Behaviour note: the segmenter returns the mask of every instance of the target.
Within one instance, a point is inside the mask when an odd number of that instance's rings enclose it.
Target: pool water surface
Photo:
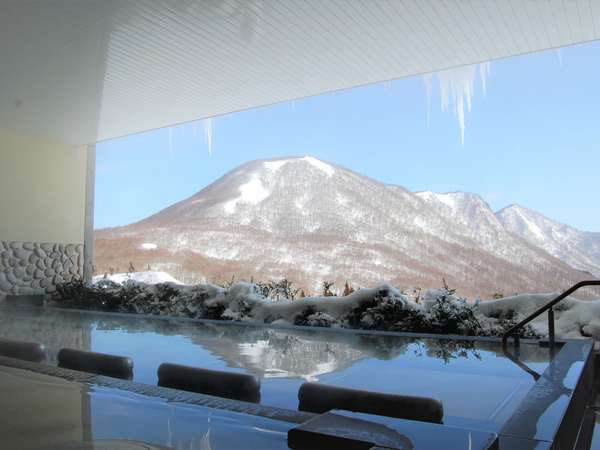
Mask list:
[[[297,391],[302,382],[313,381],[345,387],[436,398],[444,405],[444,423],[497,432],[536,382],[536,374],[541,374],[549,364],[549,351],[535,344],[522,342],[519,359],[528,370],[514,363],[503,353],[501,344],[495,341],[461,341],[446,339],[338,332],[320,329],[263,327],[236,323],[221,323],[142,317],[41,308],[1,308],[0,313],[0,337],[41,342],[49,348],[49,364],[55,364],[58,350],[65,347],[129,356],[134,360],[134,382],[157,384],[156,370],[161,363],[170,362],[200,367],[253,374],[261,380],[261,404],[297,410]]]

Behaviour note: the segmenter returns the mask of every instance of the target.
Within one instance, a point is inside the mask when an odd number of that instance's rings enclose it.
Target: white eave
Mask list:
[[[129,134],[335,90],[583,42],[600,38],[600,2],[585,0],[437,0],[263,0],[194,1],[90,0],[52,0],[40,1],[4,0],[0,6],[0,128],[77,144],[91,143]]]

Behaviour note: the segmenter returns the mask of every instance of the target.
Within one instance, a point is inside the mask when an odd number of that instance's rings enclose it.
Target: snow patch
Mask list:
[[[247,203],[255,205],[261,202],[270,195],[270,191],[266,189],[258,178],[254,178],[239,187],[240,197],[234,199],[229,201],[224,204],[224,209],[227,213],[231,214],[235,212],[236,207],[239,202]]]
[[[335,173],[335,169],[331,166],[328,164],[313,157],[309,156],[304,157],[300,159],[312,165],[327,174],[328,177],[330,177]]]
[[[270,191],[269,191],[264,187],[259,179],[253,179],[246,183],[239,188],[241,195],[241,201],[248,203],[254,204],[258,204],[270,195]]]
[[[278,161],[268,161],[263,163],[265,167],[273,172],[276,172],[282,167],[290,161],[286,160],[280,160]]]
[[[315,167],[326,174],[329,177],[335,173],[335,169],[330,165],[318,159],[311,156],[305,156],[301,158],[290,159],[286,159],[273,161],[267,161],[263,163],[264,167],[273,172],[277,172],[282,167],[287,164],[291,162],[298,161],[305,162]]]
[[[447,206],[452,209],[455,209],[457,205],[456,199],[453,195],[449,194],[435,194],[435,197],[441,202]]]
[[[428,228],[428,224],[420,217],[417,216],[413,218],[413,223],[415,227],[419,228],[424,229]]]
[[[223,206],[224,211],[228,214],[233,214],[235,211],[238,200],[239,199],[233,199],[235,200],[231,200],[225,203]]]
[[[341,194],[340,193],[336,193],[336,201],[339,205],[344,206],[348,205],[349,201],[348,198]]]
[[[416,193],[417,196],[427,201],[434,201],[436,200],[442,203],[452,209],[456,209],[457,203],[456,196],[451,193],[445,193],[445,194],[428,191],[423,191],[425,192],[420,192]]]
[[[157,271],[141,271],[143,272],[119,273],[105,276],[103,275],[94,276],[92,281],[96,283],[106,279],[118,284],[122,284],[128,281],[130,281],[147,284],[168,283],[174,283],[180,285],[184,284],[165,272]]]
[[[240,256],[239,251],[236,247],[232,246],[223,246],[225,247],[210,248],[206,248],[202,250],[194,250],[193,253],[197,253],[202,254],[207,257],[219,260],[237,260]]]
[[[522,210],[516,208],[516,212],[520,217],[522,219],[528,230],[530,232],[539,239],[543,241],[544,239],[544,234],[538,225],[532,221],[524,214]]]
[[[154,243],[142,243],[138,248],[141,250],[156,250],[158,247],[158,245]]]

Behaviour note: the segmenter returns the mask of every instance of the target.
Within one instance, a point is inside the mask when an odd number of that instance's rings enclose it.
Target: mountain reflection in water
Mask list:
[[[390,360],[400,357],[414,359],[425,358],[438,359],[448,364],[457,359],[480,361],[483,355],[503,356],[500,345],[495,342],[403,337],[343,332],[337,333],[321,330],[267,328],[235,323],[217,324],[213,323],[89,314],[72,311],[21,309],[1,309],[0,314],[0,336],[13,339],[43,342],[48,347],[50,362],[56,361],[56,354],[60,348],[67,347],[89,350],[98,350],[95,343],[107,334],[115,344],[112,353],[127,354],[137,363],[135,354],[126,351],[131,337],[141,333],[148,334],[148,347],[161,340],[169,347],[169,337],[183,338],[189,346],[200,347],[231,368],[237,368],[262,378],[298,378],[310,381],[317,381],[320,375],[341,371],[364,359]],[[548,352],[537,346],[524,345],[519,358],[523,362],[547,362]],[[177,353],[177,348],[171,347],[171,353]],[[169,359],[169,351],[165,351],[165,358]]]

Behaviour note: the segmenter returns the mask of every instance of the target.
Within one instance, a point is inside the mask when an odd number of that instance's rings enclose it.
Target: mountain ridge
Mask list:
[[[584,278],[584,274],[513,232],[508,232],[498,217],[479,194],[458,192],[439,194],[428,191],[414,193],[401,186],[386,184],[335,164],[325,162],[311,156],[273,158],[250,161],[235,168],[193,195],[133,224],[96,231],[96,268],[99,273],[122,267],[130,261],[137,267],[171,271],[175,278],[191,281],[224,281],[232,277],[262,279],[289,278],[308,291],[317,291],[322,281],[335,281],[338,286],[348,280],[357,287],[388,281],[405,288],[440,286],[442,278],[465,295],[488,296],[496,292],[521,292],[535,290],[557,290]],[[151,244],[153,250],[141,249],[143,243]]]
[[[508,230],[526,240],[530,243],[543,249],[552,255],[566,262],[576,269],[588,272],[596,277],[600,277],[600,233],[579,230],[571,226],[551,219],[535,211],[517,204],[512,204],[503,208],[496,213],[499,219]]]

